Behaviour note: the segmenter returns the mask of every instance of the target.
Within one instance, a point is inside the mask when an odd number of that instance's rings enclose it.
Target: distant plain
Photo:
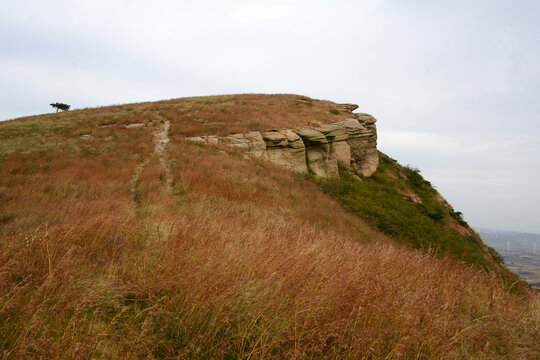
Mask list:
[[[479,233],[486,244],[494,248],[502,257],[506,266],[535,288],[540,289],[540,235],[534,234],[511,232],[483,229],[479,229]],[[536,253],[534,250],[534,243],[536,243]]]

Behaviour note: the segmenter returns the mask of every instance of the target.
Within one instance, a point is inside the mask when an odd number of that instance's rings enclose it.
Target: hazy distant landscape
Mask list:
[[[505,264],[508,268],[516,273],[535,288],[540,289],[540,235],[536,234],[500,231],[480,228],[478,230],[482,238],[487,245],[492,247],[503,257]],[[535,250],[535,242],[536,244],[536,253]]]

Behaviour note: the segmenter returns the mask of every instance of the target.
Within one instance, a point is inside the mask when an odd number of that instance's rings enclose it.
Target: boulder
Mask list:
[[[286,136],[277,130],[273,130],[266,132],[263,134],[263,138],[267,145],[267,149],[275,147],[278,148],[286,147],[288,143]]]
[[[209,136],[208,135],[207,140],[208,145],[217,146],[219,143],[219,138],[216,136]]]
[[[352,115],[358,120],[362,123],[368,125],[374,124],[376,121],[376,119],[372,116],[368,114],[364,113],[357,113]]]

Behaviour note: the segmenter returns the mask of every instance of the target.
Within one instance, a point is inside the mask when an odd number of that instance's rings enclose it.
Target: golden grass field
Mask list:
[[[496,273],[398,244],[346,210],[309,179],[263,161],[247,160],[233,149],[201,146],[183,141],[184,136],[306,125],[310,122],[336,122],[347,116],[328,112],[335,104],[294,95],[242,95],[183,99],[81,110],[24,118],[0,123],[0,359],[50,358],[282,359],[537,359],[540,354],[540,296],[529,289],[516,295]],[[162,154],[155,151],[155,132],[170,120],[169,145]],[[145,128],[127,129],[120,124],[145,123]]]

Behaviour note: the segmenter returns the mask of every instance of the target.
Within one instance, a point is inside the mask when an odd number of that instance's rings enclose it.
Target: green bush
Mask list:
[[[407,165],[403,167],[403,171],[409,182],[414,188],[420,188],[424,185],[431,187],[431,183],[423,178],[421,174],[419,169]]]
[[[499,263],[502,264],[504,263],[504,260],[502,256],[493,248],[488,246],[488,250],[493,259]]]
[[[459,224],[463,226],[468,227],[468,223],[463,219],[463,215],[460,211],[456,212],[452,210],[451,209],[450,214]]]
[[[438,208],[433,211],[427,213],[428,216],[432,219],[438,222],[439,222],[444,219],[444,213],[442,209]]]

